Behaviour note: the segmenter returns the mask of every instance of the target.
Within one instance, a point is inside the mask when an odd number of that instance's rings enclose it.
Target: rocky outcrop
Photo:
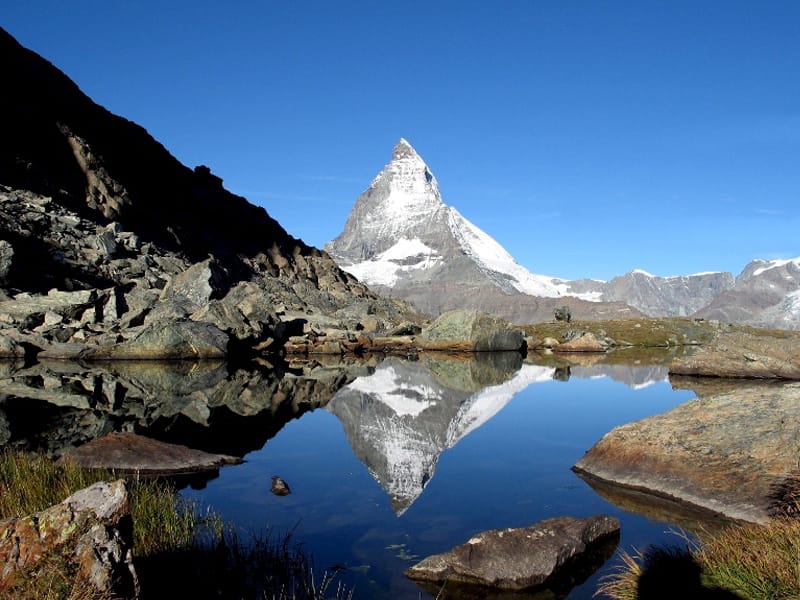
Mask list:
[[[4,86],[17,91],[0,97],[0,127],[5,135],[0,154],[0,332],[24,350],[29,361],[42,352],[62,358],[160,358],[234,357],[281,353],[299,318],[313,324],[329,317],[338,329],[349,331],[387,329],[416,317],[415,312],[402,302],[382,299],[339,268],[328,255],[289,235],[266,211],[225,190],[220,179],[203,165],[192,170],[181,164],[142,128],[103,109],[82,93],[63,73],[0,30],[0,52],[4,58]],[[163,340],[172,346],[164,352],[152,349],[158,328],[173,332]],[[218,344],[212,326],[226,335],[227,343]]]
[[[127,491],[123,480],[110,483],[101,482],[75,493],[59,504],[33,515],[0,521],[0,591],[10,589],[19,573],[34,571],[39,562],[58,555],[76,566],[77,577],[102,594],[117,598],[132,598],[138,596],[138,582],[132,558],[133,534]]]
[[[620,524],[617,519],[605,516],[596,516],[585,519],[566,517],[548,519],[528,527],[493,530],[479,533],[463,544],[445,553],[429,557],[405,571],[406,575],[415,580],[439,583],[457,583],[511,590],[521,590],[545,586],[553,580],[564,574],[579,558],[601,542],[619,537]]]
[[[574,470],[614,484],[637,489],[676,500],[736,519],[763,522],[783,509],[783,495],[800,487],[800,475],[797,464],[797,450],[800,445],[800,383],[755,385],[690,401],[668,412],[615,428],[594,445],[575,465]]]
[[[800,333],[787,331],[774,331],[755,329],[750,330],[726,328],[716,333],[714,337],[700,346],[693,347],[690,352],[673,360],[670,366],[670,373],[677,375],[694,375],[739,378],[767,378],[800,379]]]

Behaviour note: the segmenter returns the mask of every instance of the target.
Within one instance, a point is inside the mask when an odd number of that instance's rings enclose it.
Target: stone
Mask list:
[[[572,467],[578,473],[620,486],[647,492],[655,496],[669,498],[735,519],[763,523],[773,515],[785,512],[784,491],[800,488],[797,464],[797,449],[800,442],[800,383],[753,383],[749,385],[687,402],[667,412],[617,427],[603,437]]]
[[[166,320],[152,323],[132,339],[121,343],[87,350],[79,357],[84,360],[129,360],[133,359],[148,360],[222,359],[227,357],[229,336],[212,324],[203,322]]]
[[[209,259],[195,264],[173,277],[165,287],[161,295],[161,300],[180,298],[188,300],[190,304],[196,308],[206,305],[213,298],[220,298],[227,290],[224,283],[225,277],[224,271],[214,259]]]
[[[132,557],[133,533],[127,489],[123,480],[112,482],[100,482],[77,492],[59,504],[33,515],[0,521],[0,590],[7,589],[14,581],[18,573],[34,568],[38,562],[54,553],[58,553],[77,565],[79,577],[101,593],[120,598],[138,597],[139,585]]]
[[[0,359],[17,359],[24,358],[25,352],[23,347],[10,337],[1,333],[0,334]]]
[[[14,254],[14,250],[12,245],[8,241],[0,239],[0,285],[5,285],[8,276],[12,266]]]
[[[167,474],[183,474],[217,470],[220,466],[239,464],[244,461],[240,458],[234,456],[204,452],[181,445],[162,442],[129,432],[112,432],[102,437],[93,440],[66,453],[64,459],[69,460],[86,469],[107,469],[119,472],[166,475]]]
[[[406,576],[417,581],[426,581],[441,584],[453,582],[509,590],[522,590],[543,586],[557,577],[574,562],[601,542],[617,538],[620,528],[619,519],[601,515],[582,519],[571,517],[561,517],[548,519],[527,527],[491,530],[479,533],[463,544],[445,553],[428,557],[405,571]]]
[[[484,351],[520,351],[525,347],[524,333],[503,319],[476,310],[453,310],[443,314],[421,332],[417,339],[419,347],[426,350],[455,350],[479,352]]]
[[[554,309],[554,317],[556,321],[566,321],[567,323],[571,322],[572,314],[569,306],[564,305]]]
[[[607,348],[590,332],[586,332],[566,342],[561,342],[553,349],[557,352],[605,352]]]

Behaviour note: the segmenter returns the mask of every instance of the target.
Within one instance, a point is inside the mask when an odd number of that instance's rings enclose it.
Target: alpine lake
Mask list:
[[[411,359],[391,356],[349,361],[321,358],[236,369],[223,363],[174,364],[36,365],[22,373],[4,372],[0,389],[0,444],[55,455],[113,430],[128,431],[195,448],[244,457],[243,463],[184,481],[178,493],[199,507],[208,507],[242,533],[287,537],[307,554],[318,579],[328,572],[358,599],[434,599],[437,590],[424,589],[402,574],[406,569],[428,555],[444,552],[483,530],[526,526],[551,517],[609,515],[621,520],[621,533],[617,549],[599,561],[597,570],[564,588],[512,595],[516,598],[591,598],[599,581],[619,564],[619,551],[631,553],[653,544],[676,545],[695,527],[714,525],[709,516],[640,493],[616,491],[582,479],[570,468],[601,437],[616,426],[668,410],[695,397],[691,380],[669,381],[667,351],[640,356],[631,351],[563,357],[498,353],[458,356],[423,354]],[[282,496],[270,491],[275,475],[286,482],[291,492]]]

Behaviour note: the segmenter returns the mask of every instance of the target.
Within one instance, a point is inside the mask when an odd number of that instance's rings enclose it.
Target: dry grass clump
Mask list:
[[[223,523],[211,510],[201,514],[195,506],[180,498],[166,481],[142,480],[129,483],[134,542],[134,561],[141,586],[141,600],[168,598],[263,600],[349,598],[353,595],[336,578],[335,573],[323,572],[320,581],[315,580],[313,564],[300,545],[291,543],[291,534],[275,538],[263,535],[242,540],[230,525]],[[45,509],[95,482],[115,478],[114,474],[104,471],[86,471],[69,462],[55,463],[43,455],[30,455],[0,450],[0,519],[28,515]],[[17,576],[11,588],[0,592],[0,600],[109,600],[77,577],[77,567],[68,556],[48,555],[32,569]]]
[[[623,552],[617,570],[603,580],[594,595],[619,600],[646,600],[650,598],[712,598],[720,600],[783,600],[800,598],[800,520],[780,516],[766,525],[750,524],[735,524],[713,534],[701,534],[695,543],[684,537],[686,545],[676,548],[653,548],[631,555]]]

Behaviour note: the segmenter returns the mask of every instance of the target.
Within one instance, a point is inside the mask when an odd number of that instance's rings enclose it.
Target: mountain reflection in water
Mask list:
[[[622,549],[660,539],[670,523],[683,521],[659,511],[655,522],[624,510],[647,511],[627,502],[617,508],[613,494],[595,492],[569,469],[582,454],[613,426],[668,409],[692,397],[691,392],[671,390],[665,367],[570,363],[538,364],[511,352],[464,357],[425,354],[416,361],[390,357],[355,361],[319,359],[246,369],[223,363],[116,363],[88,365],[56,362],[26,366],[0,365],[0,446],[27,451],[42,451],[54,457],[111,431],[126,431],[203,450],[245,457],[245,464],[225,468],[203,489],[185,489],[180,493],[202,505],[207,504],[246,530],[290,531],[312,553],[320,569],[335,564],[347,567],[341,576],[356,589],[355,598],[416,598],[428,596],[401,574],[412,561],[462,543],[478,530],[527,525],[552,516],[610,514],[623,520]],[[293,493],[282,498],[269,493],[271,477],[278,474],[289,482]],[[588,598],[607,565],[567,597]]]

